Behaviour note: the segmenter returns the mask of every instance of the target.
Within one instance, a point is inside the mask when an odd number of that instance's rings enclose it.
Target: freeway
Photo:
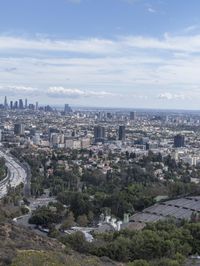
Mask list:
[[[22,166],[9,154],[4,150],[0,150],[0,157],[2,157],[5,159],[7,168],[8,168],[8,172],[6,178],[1,181],[0,182],[0,198],[3,198],[7,193],[9,185],[11,187],[15,187],[22,183],[26,184],[27,182],[27,176],[26,172]]]

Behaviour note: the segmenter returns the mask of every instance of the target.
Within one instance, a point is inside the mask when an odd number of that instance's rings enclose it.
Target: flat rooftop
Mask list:
[[[159,220],[163,220],[172,217],[180,220],[183,219],[190,220],[192,212],[199,212],[200,214],[200,196],[195,196],[197,197],[187,197],[168,201],[159,203],[145,209],[141,212],[135,214],[130,217],[130,222],[139,222],[144,223],[151,222],[155,222]]]

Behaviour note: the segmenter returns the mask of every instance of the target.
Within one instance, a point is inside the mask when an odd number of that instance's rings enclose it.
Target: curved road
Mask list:
[[[8,173],[6,178],[1,181],[0,182],[0,199],[6,196],[8,190],[8,186],[15,187],[22,183],[26,184],[27,182],[27,176],[26,172],[22,166],[9,154],[4,151],[5,150],[0,150],[0,157],[2,157],[5,159],[7,168],[8,168]]]

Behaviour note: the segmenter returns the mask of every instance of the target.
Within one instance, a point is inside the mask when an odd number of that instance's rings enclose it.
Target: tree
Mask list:
[[[64,242],[70,244],[73,249],[79,252],[86,252],[88,250],[87,246],[88,248],[87,242],[83,233],[81,232],[77,232],[70,235],[68,235],[64,238]]]
[[[86,227],[88,223],[88,219],[86,215],[84,214],[79,216],[78,215],[77,222],[79,225],[79,226]]]
[[[29,209],[27,207],[23,206],[21,206],[21,211],[22,215],[24,215],[29,213]]]
[[[59,231],[54,227],[56,226],[51,225],[53,226],[49,226],[49,230],[48,237],[54,238],[58,238],[59,236]]]
[[[90,209],[91,211],[92,207],[92,204],[88,195],[87,194],[79,193],[74,193],[71,198],[70,204],[70,208],[73,212],[76,218],[77,217],[80,215],[86,214],[87,215]]]
[[[66,218],[61,227],[63,230],[69,229],[70,228],[75,225],[75,220],[73,212],[69,212]]]
[[[88,216],[87,216],[89,223],[92,223],[94,218],[94,214],[91,210],[88,212]]]
[[[44,206],[37,209],[33,212],[33,214],[29,220],[29,223],[32,224],[40,225],[44,226],[48,226],[48,225],[53,223],[57,223],[59,222],[61,218],[59,214],[52,211],[47,207]]]

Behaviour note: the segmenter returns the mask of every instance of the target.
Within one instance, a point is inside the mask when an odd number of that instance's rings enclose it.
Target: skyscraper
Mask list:
[[[100,142],[104,142],[105,140],[105,128],[102,126],[95,126],[94,129],[94,135],[95,143]]]
[[[34,110],[35,109],[35,105],[33,104],[29,104],[28,108],[31,110]]]
[[[125,135],[125,128],[126,130],[125,126],[119,126],[119,130],[118,134],[119,136],[119,140],[124,141],[125,141],[126,136]]]
[[[36,105],[35,109],[38,110],[38,102],[36,102],[36,104],[35,107]]]
[[[136,112],[134,111],[135,112],[130,112],[130,120],[136,120]]]
[[[70,106],[68,105],[70,104],[65,104],[64,109],[64,111],[66,114],[72,112],[72,110]]]
[[[15,109],[18,109],[18,101],[15,101],[14,106]]]
[[[25,109],[27,109],[28,105],[27,99],[25,99]]]
[[[15,124],[14,127],[14,131],[15,135],[24,135],[24,124],[18,123],[20,124]]]
[[[13,101],[10,101],[10,108],[12,111],[13,107]]]
[[[19,99],[19,109],[23,109],[23,100],[21,99]]]
[[[185,137],[183,135],[179,134],[175,136],[174,139],[174,146],[175,148],[184,147],[185,143]]]
[[[8,107],[7,96],[5,96],[4,103],[4,108],[7,109]]]
[[[59,133],[59,129],[50,127],[48,130],[49,141],[51,139],[51,135],[55,133]]]

